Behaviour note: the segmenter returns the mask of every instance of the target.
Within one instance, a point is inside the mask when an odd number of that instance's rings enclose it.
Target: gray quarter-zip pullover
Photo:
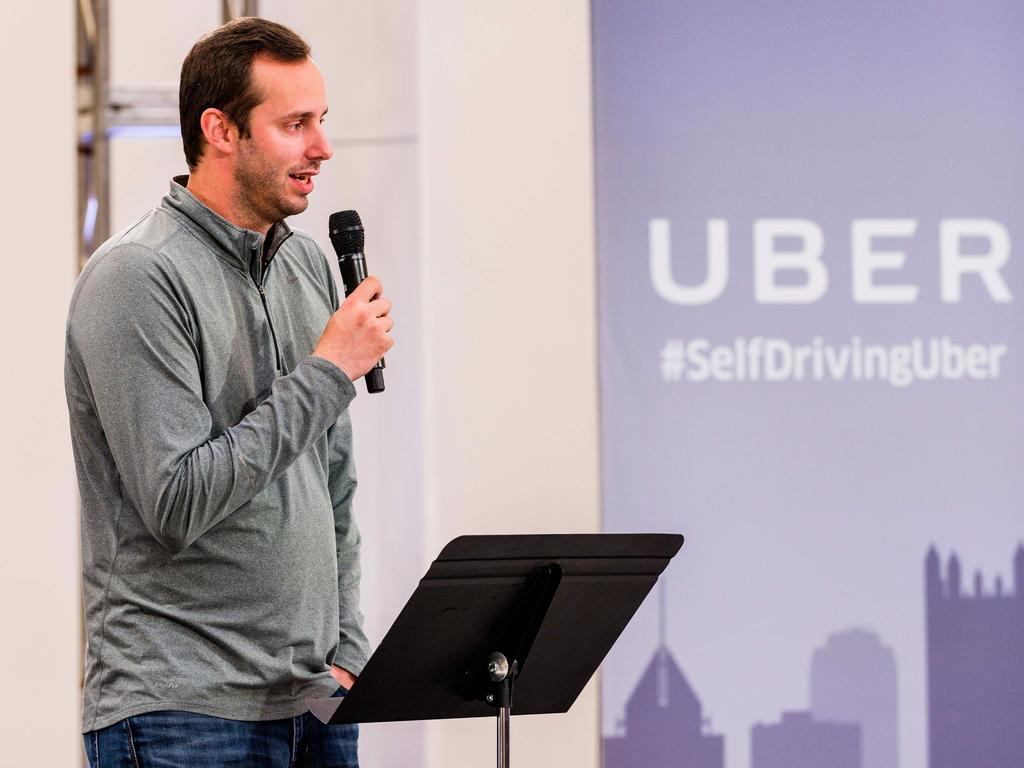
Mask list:
[[[75,288],[67,324],[65,382],[81,501],[81,531],[87,647],[83,732],[144,712],[177,709],[241,720],[277,719],[302,713],[304,696],[329,696],[337,687],[328,669],[332,661],[358,674],[370,653],[358,605],[360,536],[350,511],[355,484],[347,407],[356,393],[350,379],[332,363],[310,355],[339,299],[323,253],[311,238],[280,223],[271,230],[267,266],[262,265],[263,236],[227,222],[193,197],[178,177],[160,206],[103,245],[89,261]]]

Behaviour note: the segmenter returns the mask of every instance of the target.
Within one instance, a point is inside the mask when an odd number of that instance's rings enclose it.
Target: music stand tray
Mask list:
[[[560,713],[568,711],[684,541],[678,534],[464,535],[445,545],[345,698],[307,699],[308,709],[323,722],[330,724],[498,716],[498,766],[508,766],[509,715]]]

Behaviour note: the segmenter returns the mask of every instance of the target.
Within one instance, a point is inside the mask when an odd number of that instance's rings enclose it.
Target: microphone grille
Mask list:
[[[334,213],[329,218],[329,236],[336,251],[342,255],[346,254],[361,253],[364,248],[365,234],[359,214],[354,210],[347,210]]]

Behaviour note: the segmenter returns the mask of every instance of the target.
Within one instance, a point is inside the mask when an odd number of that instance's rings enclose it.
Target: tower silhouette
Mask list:
[[[862,768],[898,768],[898,706],[896,661],[892,649],[885,646],[875,634],[864,630],[855,629],[830,635],[825,645],[814,652],[811,665],[810,686],[811,711],[817,720],[860,723],[861,727]]]
[[[1018,545],[1013,559],[1014,593],[1005,594],[1001,580],[996,578],[994,592],[985,593],[981,572],[975,573],[973,596],[961,592],[961,565],[955,553],[950,556],[943,580],[938,552],[931,546],[925,558],[927,636],[929,768],[1018,768],[1024,764],[1024,545]]]
[[[665,600],[663,587],[659,590],[660,606],[660,640],[659,645],[626,703],[623,734],[604,737],[604,768],[724,768],[724,740],[722,736],[706,733],[701,704],[693,688],[672,656],[665,643]]]

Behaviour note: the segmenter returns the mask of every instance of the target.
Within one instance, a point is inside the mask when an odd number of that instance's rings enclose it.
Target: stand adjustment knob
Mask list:
[[[488,659],[487,671],[492,682],[501,682],[508,676],[509,668],[509,664],[507,658],[499,652],[495,652],[490,655]]]

